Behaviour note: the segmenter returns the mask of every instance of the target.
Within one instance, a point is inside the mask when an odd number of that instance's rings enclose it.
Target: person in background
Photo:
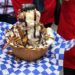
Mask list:
[[[21,4],[29,3],[33,3],[36,7],[38,11],[39,10],[41,13],[41,17],[40,21],[44,24],[45,27],[51,27],[52,23],[54,23],[54,13],[56,5],[56,0],[12,0],[12,1],[16,15],[17,16],[18,15],[18,11],[21,7]]]
[[[60,19],[57,31],[61,36],[67,40],[75,39],[75,0],[62,0],[61,12]],[[75,47],[74,47],[68,51],[65,52],[64,57],[64,75],[75,75]]]
[[[5,22],[13,24],[17,21],[15,15],[13,7],[11,0],[0,0],[0,20],[1,22]]]

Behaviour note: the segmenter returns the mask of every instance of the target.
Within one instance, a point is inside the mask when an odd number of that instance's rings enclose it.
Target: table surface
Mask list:
[[[74,39],[72,40],[67,41],[64,39],[54,31],[53,32],[55,38],[55,42],[52,44],[48,50],[48,51],[45,56],[34,62],[29,62],[22,60],[21,61],[17,63],[15,59],[14,61],[14,57],[6,54],[7,51],[10,50],[10,47],[9,47],[3,51],[2,50],[3,47],[6,41],[5,38],[4,34],[5,30],[10,28],[12,25],[4,22],[0,22],[0,75],[59,75],[59,73],[61,70],[63,66],[64,51],[67,50],[68,50],[75,45],[75,41]]]

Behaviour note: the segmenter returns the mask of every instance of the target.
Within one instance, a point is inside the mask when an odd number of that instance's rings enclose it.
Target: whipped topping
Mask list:
[[[36,47],[37,48],[48,48],[50,44],[51,45],[54,41],[54,37],[53,32],[51,28],[46,28],[43,26],[44,25],[39,22],[40,20],[40,12],[36,10],[32,10],[30,11],[24,12],[25,20],[26,21],[17,23],[11,27],[11,28],[6,31],[5,35],[7,39],[6,39],[8,43],[10,39],[8,39],[12,37],[15,39],[11,41],[10,44],[11,45],[15,47],[20,47],[21,46],[27,48],[33,48],[34,51]]]

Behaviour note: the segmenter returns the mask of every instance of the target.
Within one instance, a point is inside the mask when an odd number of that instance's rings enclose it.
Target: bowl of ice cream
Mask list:
[[[10,52],[8,52],[8,53],[13,55],[18,58],[21,59],[29,61],[33,61],[38,59],[46,54],[47,51],[49,46],[54,42],[54,37],[52,31],[52,29],[50,28],[45,28],[44,25],[39,22],[40,18],[40,12],[35,9],[30,8],[32,9],[30,10],[29,8],[28,12],[26,9],[26,11],[20,12],[18,16],[19,22],[12,26],[10,29],[6,30],[5,35],[7,43],[5,44],[4,49],[8,47],[9,46],[10,46],[12,51]],[[29,5],[28,8],[32,6],[30,5]],[[27,9],[27,5],[26,8]],[[23,19],[22,17],[23,15]]]

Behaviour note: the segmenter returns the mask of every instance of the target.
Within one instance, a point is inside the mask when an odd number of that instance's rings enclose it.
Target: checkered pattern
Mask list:
[[[4,31],[12,26],[13,25],[4,22],[0,22],[0,75],[59,75],[60,70],[62,69],[63,65],[64,51],[67,50],[68,50],[75,45],[75,41],[74,39],[72,40],[67,41],[65,40],[55,32],[53,30],[53,33],[55,37],[55,42],[51,45],[50,46],[48,50],[48,51],[45,56],[34,62],[29,62],[21,60],[19,63],[15,62],[17,61],[13,59],[15,58],[11,56],[6,54],[7,50],[11,50],[11,48],[9,47],[3,51],[2,50],[3,47],[6,41],[4,35]]]
[[[14,11],[11,0],[0,0],[0,14],[12,14]]]

